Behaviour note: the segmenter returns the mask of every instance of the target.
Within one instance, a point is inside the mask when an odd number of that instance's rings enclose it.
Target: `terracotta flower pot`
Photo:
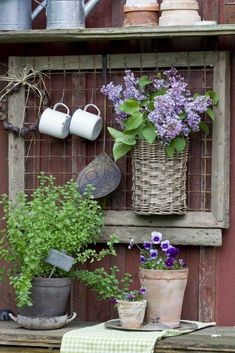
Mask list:
[[[146,287],[146,297],[148,304],[145,317],[145,322],[150,323],[159,322],[173,328],[179,327],[180,321],[184,294],[188,278],[188,268],[178,270],[154,270],[140,269],[139,274],[141,286]]]
[[[157,2],[157,0],[136,0],[138,1],[127,0],[126,4],[124,7],[124,26],[158,26],[159,10],[159,6]]]
[[[143,324],[143,322],[145,314],[147,302],[146,300],[136,301],[131,301],[133,302],[119,300],[116,305],[117,305],[118,314],[120,319],[121,326],[125,328],[140,328]]]
[[[163,0],[162,4],[161,5],[161,16],[159,20],[159,26],[163,26],[186,25],[192,25],[193,23],[201,20],[201,18],[198,13],[199,7],[198,1],[196,0]]]

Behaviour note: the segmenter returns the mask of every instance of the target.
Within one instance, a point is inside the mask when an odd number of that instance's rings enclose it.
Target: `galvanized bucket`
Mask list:
[[[47,29],[62,29],[85,28],[85,10],[83,1],[79,0],[49,0],[47,7]]]
[[[31,11],[32,13],[32,0],[0,0],[0,30],[19,30],[30,29],[32,26]]]

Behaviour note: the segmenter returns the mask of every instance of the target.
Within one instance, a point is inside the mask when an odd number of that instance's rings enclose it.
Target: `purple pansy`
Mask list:
[[[170,247],[170,243],[169,240],[164,240],[166,241],[162,241],[160,245],[162,250],[165,252],[165,250],[166,252],[169,247]]]
[[[167,268],[171,268],[173,266],[174,262],[174,258],[170,257],[169,257],[165,260],[165,264]]]
[[[153,231],[151,234],[151,238],[152,244],[160,244],[160,243],[162,240],[162,234],[159,232]]]
[[[152,243],[149,241],[144,241],[143,245],[145,250],[150,250],[152,247]]]
[[[151,260],[156,259],[158,255],[158,251],[155,249],[150,249],[150,256]]]
[[[166,254],[167,256],[174,257],[179,253],[179,249],[173,246],[169,246],[167,250],[166,249]]]

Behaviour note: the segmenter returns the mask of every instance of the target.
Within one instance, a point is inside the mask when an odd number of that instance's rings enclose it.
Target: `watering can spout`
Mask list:
[[[89,0],[85,5],[85,17],[87,17],[94,7],[98,4],[100,0]]]
[[[47,4],[47,0],[43,0],[40,4],[38,2],[38,5],[32,13],[32,21],[41,13],[44,8],[46,8]]]

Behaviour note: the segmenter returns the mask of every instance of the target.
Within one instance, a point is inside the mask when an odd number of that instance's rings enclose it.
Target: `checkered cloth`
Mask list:
[[[105,327],[104,323],[89,327],[69,331],[63,335],[60,353],[134,353],[153,353],[156,341],[164,337],[174,336],[179,335],[210,326],[214,326],[216,323],[212,322],[208,323],[204,323],[195,321],[183,321],[185,322],[197,324],[197,328],[185,330],[169,329],[161,331],[148,332],[144,331],[130,331],[111,329]]]

